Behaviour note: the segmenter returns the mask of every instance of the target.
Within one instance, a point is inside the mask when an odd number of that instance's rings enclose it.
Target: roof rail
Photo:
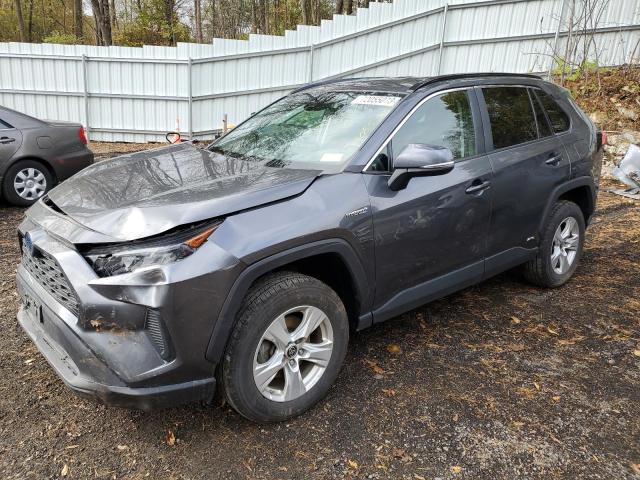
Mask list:
[[[506,73],[489,72],[485,73],[472,73],[450,74],[431,77],[425,80],[412,85],[411,90],[414,91],[431,84],[441,81],[460,79],[484,77],[519,77],[530,78],[539,80],[543,79],[540,76],[531,74],[511,73]]]

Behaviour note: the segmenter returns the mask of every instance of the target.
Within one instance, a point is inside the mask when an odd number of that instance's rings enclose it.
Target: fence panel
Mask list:
[[[212,44],[179,43],[176,47],[146,46],[141,48],[38,44],[0,43],[0,103],[40,118],[83,122],[92,140],[117,141],[164,141],[164,133],[177,128],[194,138],[209,138],[221,128],[224,114],[235,124],[292,89],[311,80],[365,76],[426,76],[449,73],[482,71],[545,72],[553,65],[553,50],[564,51],[567,35],[568,0],[396,0],[392,3],[373,3],[351,16],[337,15],[318,26],[300,26],[282,36],[250,35],[248,40],[215,39]],[[591,58],[601,65],[618,65],[640,58],[640,6],[636,0],[611,0],[600,17],[593,39]]]

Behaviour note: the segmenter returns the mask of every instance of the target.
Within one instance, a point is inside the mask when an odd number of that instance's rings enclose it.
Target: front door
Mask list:
[[[430,96],[407,117],[369,169],[375,171],[365,176],[373,213],[376,265],[376,286],[374,312],[374,322],[382,321],[446,293],[478,281],[482,276],[491,205],[491,168],[488,158],[481,152],[479,116],[474,90],[460,89]],[[392,162],[405,146],[414,143],[444,146],[452,151],[456,160],[453,170],[443,175],[411,178],[406,188],[396,191],[390,190],[387,184],[389,176],[379,170],[392,170],[381,166]]]

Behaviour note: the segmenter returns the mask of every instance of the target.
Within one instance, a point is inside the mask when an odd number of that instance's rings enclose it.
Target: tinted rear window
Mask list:
[[[482,89],[487,106],[491,127],[494,148],[499,149],[523,143],[537,139],[537,131],[536,122],[527,90],[521,87],[491,87]]]
[[[570,121],[568,116],[551,96],[540,90],[537,90],[536,94],[540,100],[550,120],[552,128],[555,133],[560,133],[568,130],[570,126]]]

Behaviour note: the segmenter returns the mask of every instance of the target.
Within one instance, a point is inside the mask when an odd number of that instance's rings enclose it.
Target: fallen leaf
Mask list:
[[[549,326],[548,325],[547,330],[548,332],[554,335],[559,335],[557,331],[551,327]]]
[[[66,477],[69,473],[69,466],[66,464],[65,463],[61,471],[61,476]]]
[[[558,402],[560,401],[561,397],[559,396],[553,396],[552,399],[553,401]]]
[[[358,463],[356,461],[349,459],[348,462],[349,467],[353,469],[357,469],[358,467]]]
[[[117,445],[117,449],[120,451],[123,451],[128,449],[128,446],[126,445]]]
[[[637,357],[640,357],[640,349],[637,349],[633,351],[633,355]]]
[[[518,318],[514,316],[511,317],[511,322],[516,325],[521,323],[521,320]]]
[[[417,480],[425,480],[425,477],[422,476],[414,473],[414,478]]]
[[[458,414],[454,414],[452,420],[455,422],[457,422],[459,418]]]
[[[378,366],[376,362],[365,359],[364,361],[375,374],[380,375],[384,374],[385,370]]]
[[[455,474],[459,474],[460,473],[462,469],[461,467],[456,465],[451,467],[451,472]]]
[[[174,434],[171,430],[168,430],[166,436],[166,443],[170,446],[174,446],[176,441],[176,438]]]
[[[32,364],[35,360],[36,359],[31,358],[29,359],[28,359],[24,362],[27,366],[28,365]]]
[[[640,475],[640,464],[631,463],[630,466],[632,470],[633,470],[636,475]]]
[[[541,389],[540,385],[536,382],[533,382],[534,386],[535,386],[536,390],[540,391]]]
[[[399,345],[395,344],[389,344],[387,347],[388,352],[392,354],[399,354],[401,353],[401,349]]]
[[[396,391],[393,389],[382,389],[386,396],[391,397],[395,396],[396,395]]]

